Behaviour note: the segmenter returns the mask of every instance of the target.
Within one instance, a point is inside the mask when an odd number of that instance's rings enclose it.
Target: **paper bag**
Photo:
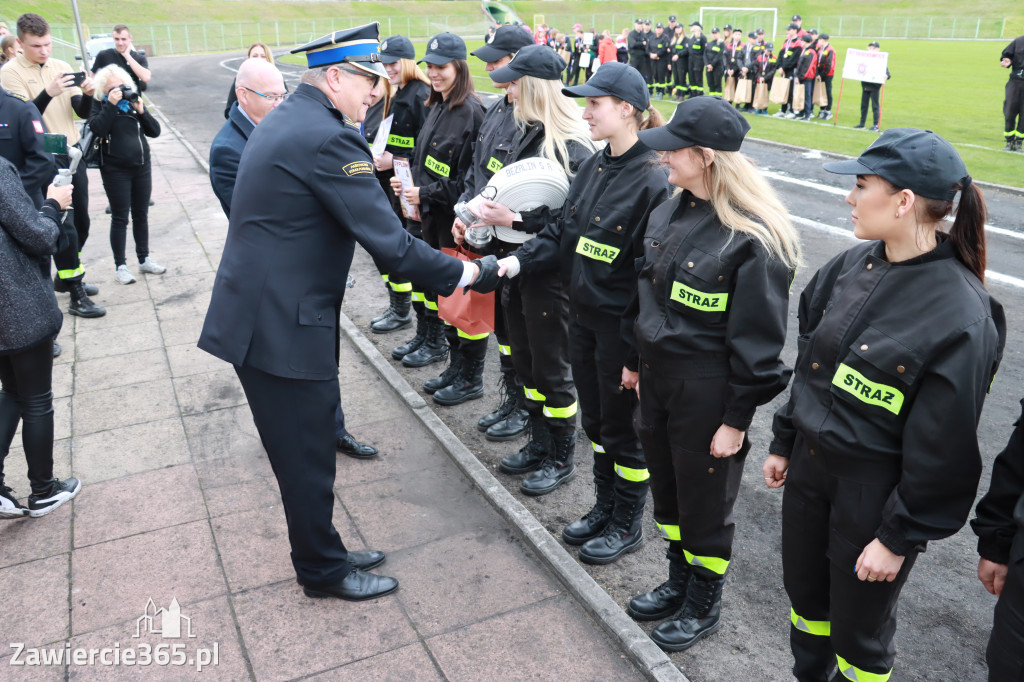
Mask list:
[[[736,85],[736,76],[727,76],[725,80],[723,91],[723,99],[728,102],[733,101]]]
[[[753,82],[748,79],[744,78],[737,81],[735,96],[732,101],[737,104],[748,104],[751,102],[753,93]]]
[[[825,84],[820,78],[816,78],[814,87],[813,98],[813,103],[821,107],[825,107],[828,106],[828,98],[826,93]]]
[[[803,111],[806,103],[805,98],[805,88],[803,83],[794,82],[793,105],[792,109],[795,113],[799,113]]]
[[[788,103],[789,93],[789,89],[792,83],[791,79],[780,76],[776,76],[773,81],[770,92],[769,101],[776,104],[784,104]]]
[[[495,308],[494,293],[480,293],[472,290],[464,294],[462,288],[457,288],[450,297],[438,296],[438,314],[440,318],[468,335],[473,336],[493,332]],[[471,261],[483,257],[458,246],[457,248],[443,248],[442,252],[464,261]]]
[[[758,110],[767,109],[769,102],[769,93],[767,83],[763,81],[759,81],[756,85],[753,100],[753,107]]]

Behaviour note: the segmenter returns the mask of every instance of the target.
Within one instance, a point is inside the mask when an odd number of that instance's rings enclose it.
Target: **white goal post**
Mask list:
[[[771,27],[771,41],[775,41],[778,35],[778,9],[773,7],[765,8],[736,6],[724,7],[701,6],[699,23],[704,27],[704,33],[709,34],[713,25],[720,27],[727,23],[743,28],[746,34],[760,27],[768,31],[768,26],[747,24],[746,18],[755,24],[760,16],[764,24],[770,15]]]

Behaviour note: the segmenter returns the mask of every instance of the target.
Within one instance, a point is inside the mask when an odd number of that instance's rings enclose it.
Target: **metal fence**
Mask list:
[[[152,55],[161,56],[216,52],[240,51],[257,41],[280,47],[299,45],[332,31],[365,24],[366,18],[324,18],[287,21],[196,23],[179,23],[132,25],[135,45],[147,47]],[[807,16],[802,23],[806,27],[814,27],[836,38],[986,39],[1009,39],[1024,32],[1024,16],[993,19],[927,16],[890,16],[872,17],[850,16]],[[421,39],[446,30],[470,39],[482,39],[488,29],[484,16],[424,16],[381,18],[381,36],[400,34]],[[611,29],[613,34],[632,27],[633,14],[543,15],[543,22],[569,32],[573,24],[580,23],[587,29]],[[66,61],[74,61],[75,50],[59,43],[78,44],[72,25],[50,25],[55,39],[55,56]],[[705,16],[707,25],[747,24],[754,19],[750,12],[720,12]],[[679,17],[684,25],[697,18],[695,13],[693,17]],[[536,17],[523,15],[522,20],[532,24]],[[780,31],[786,19],[779,15]]]

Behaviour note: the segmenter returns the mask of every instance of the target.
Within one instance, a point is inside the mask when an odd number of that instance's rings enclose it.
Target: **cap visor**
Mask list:
[[[562,94],[569,97],[598,97],[611,95],[611,93],[597,88],[588,84],[562,88]]]
[[[520,79],[524,74],[508,65],[502,67],[490,72],[489,75],[493,82],[498,83],[508,83]]]
[[[400,61],[401,57],[381,54],[380,60],[381,58],[381,63],[386,64],[392,64],[396,63]]]
[[[448,63],[455,59],[451,57],[446,57],[435,53],[433,54],[427,54],[417,62],[422,63],[424,62],[440,66]]]
[[[681,149],[693,146],[693,142],[685,140],[671,133],[665,125],[657,128],[639,131],[638,136],[641,142],[651,149],[657,151],[669,151]]]
[[[493,62],[501,59],[511,53],[495,47],[489,44],[486,44],[470,53],[470,54],[485,62]]]
[[[344,62],[344,64],[355,67],[369,75],[382,77],[386,79],[388,76],[386,71],[381,63],[377,62]]]
[[[877,173],[863,164],[859,160],[853,159],[826,163],[822,165],[823,169],[834,174],[851,175],[876,175]]]

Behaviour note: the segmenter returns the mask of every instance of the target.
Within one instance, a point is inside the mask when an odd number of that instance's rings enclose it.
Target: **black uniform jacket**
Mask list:
[[[644,42],[646,34],[644,32],[633,30],[628,34],[627,41],[628,50],[630,58],[636,60],[646,57],[647,50]]]
[[[429,112],[425,104],[431,90],[429,85],[415,78],[397,91],[391,101],[390,113],[393,117],[386,150],[396,156],[413,160],[417,138]]]
[[[648,43],[648,53],[656,55],[659,60],[664,62],[670,59],[672,51],[670,41],[670,37],[663,31],[662,36],[652,35]]]
[[[497,99],[486,111],[480,125],[473,152],[473,160],[465,178],[465,186],[458,201],[467,201],[477,196],[494,174],[508,163],[513,140],[519,132],[514,116],[514,106],[505,96]]]
[[[723,226],[710,204],[685,191],[657,207],[649,217],[644,240],[644,255],[639,268],[635,340],[642,364],[653,371],[682,379],[727,377],[729,385],[722,423],[743,431],[748,429],[757,407],[770,401],[785,388],[792,373],[779,358],[786,338],[789,287],[794,274],[780,261],[771,257],[757,241],[741,233],[733,233]]]
[[[1010,72],[1011,70],[1010,79],[1024,80],[1024,36],[1020,36],[1015,39],[1005,47],[1001,54],[1001,59],[1011,59]]]
[[[976,431],[985,395],[999,363],[1005,338],[1005,322],[1001,306],[956,258],[949,239],[943,238],[938,248],[918,258],[894,264],[886,261],[884,242],[866,242],[839,255],[817,272],[800,297],[798,355],[790,399],[775,415],[770,453],[789,457],[799,431],[810,451],[823,458],[828,470],[836,476],[866,484],[894,485],[875,536],[895,554],[904,555],[929,541],[951,535],[964,525],[976,493],[982,467]]]
[[[344,117],[316,87],[302,83],[291,97],[269,114],[254,130],[243,154],[233,197],[229,230],[198,347],[232,364],[249,366],[280,377],[325,380],[337,375],[338,316],[356,241],[390,272],[396,273],[446,295],[452,292],[463,274],[463,264],[434,250],[402,228],[374,174],[369,149],[356,124]]]
[[[56,173],[56,167],[53,156],[45,152],[44,143],[44,126],[41,119],[41,115],[34,106],[11,93],[0,89],[0,155],[13,163],[26,191],[37,208],[42,205],[45,190],[52,181]]]
[[[978,504],[975,518],[971,523],[974,532],[979,536],[978,551],[982,557],[999,564],[1008,564],[1024,558],[1024,415],[1016,421],[1014,431],[1006,447],[995,460],[989,491]],[[1019,540],[1014,547],[1015,534]]]
[[[703,35],[692,37],[688,40],[688,47],[691,58],[695,60],[703,59],[708,41],[707,37]]]
[[[682,68],[685,70],[688,63],[689,55],[689,37],[685,36],[677,40],[673,37],[671,45],[671,50],[670,58],[675,57],[679,58],[673,63],[680,69],[679,65],[682,64]]]
[[[669,198],[670,189],[665,168],[659,162],[657,154],[639,142],[619,157],[611,156],[609,147],[586,158],[573,179],[567,199],[559,215],[540,232],[537,237],[526,242],[515,252],[524,273],[559,269],[569,291],[573,317],[588,328],[615,330],[633,347],[633,318],[626,314],[636,292],[635,260],[642,252],[643,229],[651,210]]]
[[[725,45],[723,41],[712,41],[707,44],[704,54],[704,66],[711,66],[716,69],[722,69],[725,65]]]
[[[424,230],[450,231],[455,217],[453,209],[462,191],[466,175],[472,163],[474,144],[483,118],[484,110],[480,100],[471,95],[462,105],[450,110],[447,102],[439,102],[428,107],[428,116],[421,129],[411,170],[414,182],[420,189],[420,212]]]

